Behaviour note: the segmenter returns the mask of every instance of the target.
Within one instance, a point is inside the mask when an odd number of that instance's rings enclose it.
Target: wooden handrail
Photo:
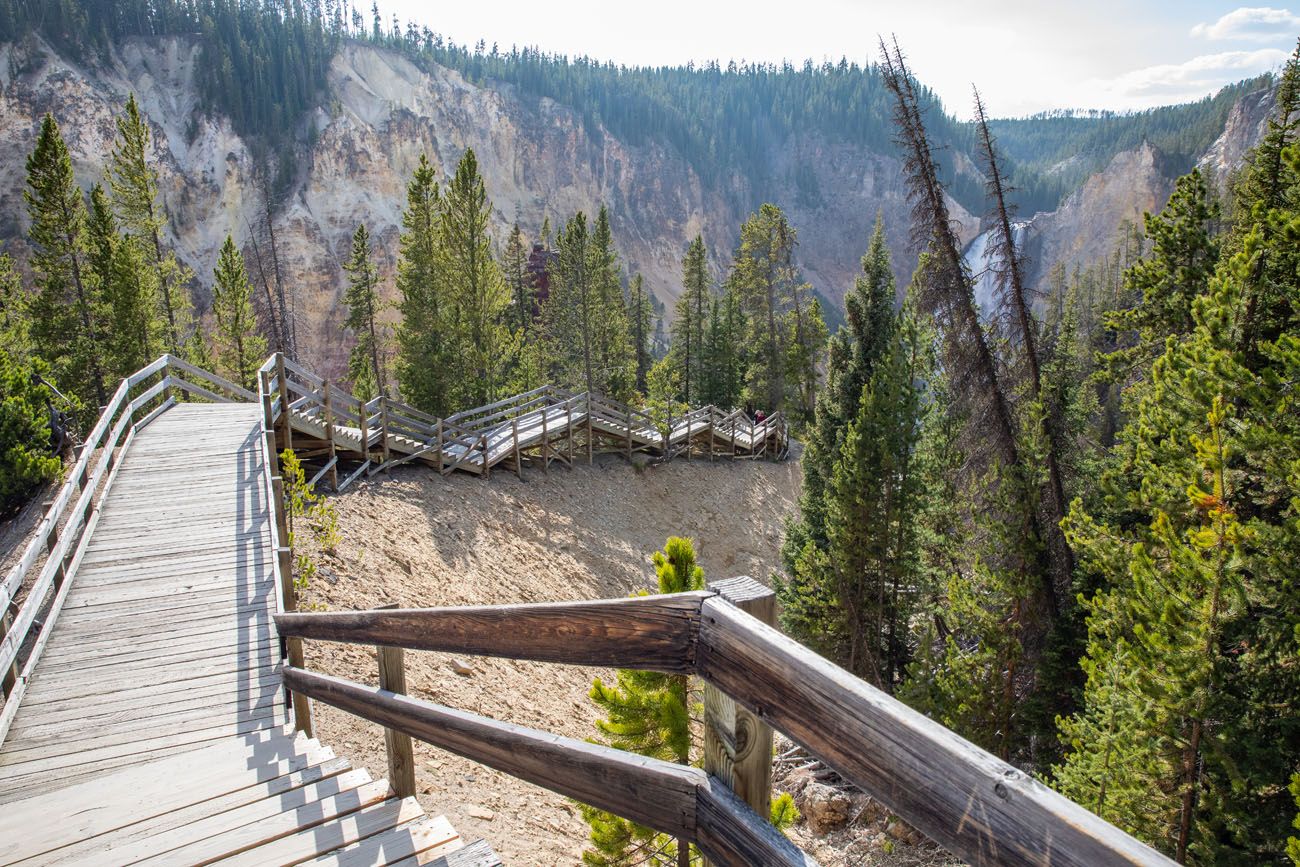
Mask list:
[[[485,717],[327,675],[286,666],[283,675],[286,685],[293,691],[572,798],[698,845],[705,856],[720,865],[773,865],[777,867],[809,867],[816,864],[720,784],[699,769],[645,757]]]
[[[480,607],[283,615],[276,618],[281,634],[584,665],[602,665],[696,674],[815,755],[922,832],[970,863],[1031,865],[1172,864],[1167,858],[1013,767],[822,658],[709,591],[661,597]],[[364,716],[366,698],[355,692],[347,709]],[[551,764],[577,760],[583,751],[565,749]],[[436,744],[440,735],[428,728],[410,734]],[[318,688],[322,682],[294,676],[301,687]],[[441,711],[425,724],[454,719]],[[685,830],[646,822],[668,834]],[[640,814],[612,810],[631,819]],[[646,633],[653,624],[661,634]]]
[[[27,544],[22,555],[0,583],[0,672],[6,672],[2,685],[6,703],[0,715],[0,741],[6,735],[71,584],[67,577],[73,573],[121,459],[136,432],[174,402],[172,396],[160,401],[173,388],[213,401],[255,400],[257,395],[222,377],[166,353],[138,371],[123,379],[91,430],[72,469]],[[28,589],[22,605],[12,619],[8,615],[27,578],[39,560],[43,549],[48,557]],[[210,383],[217,391],[181,378],[180,372]],[[135,415],[157,401],[158,405],[139,420]],[[9,676],[22,663],[21,675]],[[23,648],[30,647],[23,660]]]
[[[711,594],[699,592],[592,601],[409,609],[382,609],[348,612],[282,614],[275,618],[280,635],[339,642],[369,644],[580,665],[612,666],[675,673],[694,672],[692,653],[702,601]]]

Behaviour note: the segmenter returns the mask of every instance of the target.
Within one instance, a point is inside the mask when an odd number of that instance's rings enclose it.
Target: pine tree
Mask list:
[[[453,403],[465,407],[482,405],[495,399],[504,386],[506,374],[517,351],[517,340],[507,321],[511,296],[493,252],[488,227],[491,207],[473,150],[466,150],[442,197],[438,223],[443,292],[442,306],[448,342],[448,358],[453,377],[448,386]]]
[[[13,261],[8,254],[0,254],[0,348],[9,353],[12,359],[25,362],[33,353],[30,329],[30,299],[23,288]]]
[[[115,377],[126,377],[150,363],[159,354],[161,326],[156,305],[152,271],[144,267],[143,252],[137,239],[120,235],[107,193],[100,184],[92,187],[87,227],[90,250],[89,265],[100,287],[106,306],[108,353],[106,364]]]
[[[403,398],[413,406],[433,415],[442,416],[452,412],[450,370],[445,355],[447,351],[442,296],[439,220],[441,197],[434,170],[423,153],[407,188],[407,207],[403,214],[396,282],[401,297],[398,303],[401,318],[397,331],[396,372]]]
[[[744,400],[772,411],[786,407],[805,415],[811,413],[817,384],[817,369],[825,345],[826,329],[810,286],[801,280],[793,258],[797,235],[780,208],[766,203],[741,227],[741,238],[728,280],[732,291],[736,292],[744,313],[746,354]]]
[[[619,400],[628,400],[635,385],[635,358],[631,342],[627,308],[622,289],[617,255],[614,248],[607,210],[602,204],[590,237],[588,273],[591,285],[593,310],[590,321],[596,391]]]
[[[502,269],[512,297],[513,314],[513,327],[518,331],[526,342],[533,324],[533,315],[535,302],[533,289],[527,268],[528,260],[527,240],[517,221],[511,229],[503,256]]]
[[[1114,493],[1095,515],[1076,502],[1066,526],[1099,590],[1089,602],[1084,708],[1061,725],[1071,751],[1055,775],[1062,790],[1084,803],[1097,803],[1108,817],[1187,863],[1257,863],[1284,850],[1285,826],[1294,810],[1286,791],[1289,769],[1300,763],[1300,724],[1285,709],[1300,701],[1300,678],[1291,662],[1300,656],[1300,637],[1295,628],[1300,592],[1287,576],[1300,549],[1295,467],[1300,466],[1300,430],[1292,381],[1300,370],[1296,273],[1291,272],[1286,327],[1275,339],[1248,344],[1242,312],[1256,283],[1256,265],[1280,239],[1257,226],[1243,238],[1240,250],[1221,262],[1206,294],[1192,303],[1193,329],[1184,340],[1169,340],[1152,370],[1150,385],[1139,392],[1135,419],[1124,431],[1106,487]],[[1087,735],[1118,720],[1126,753],[1118,764],[1104,754],[1107,745]],[[1300,230],[1300,210],[1283,205],[1257,217]],[[1300,162],[1300,153],[1288,154],[1293,171]]]
[[[551,278],[550,293],[542,312],[542,327],[546,344],[546,363],[551,379],[559,385],[584,389],[589,392],[598,391],[593,360],[593,322],[596,316],[595,299],[589,268],[589,250],[590,242],[585,215],[580,211],[571,218],[556,237],[557,257]]]
[[[383,353],[381,327],[378,321],[379,305],[376,269],[372,260],[369,235],[363,222],[353,235],[351,255],[344,268],[349,278],[349,284],[343,299],[348,312],[343,326],[353,333],[356,342],[349,356],[348,371],[353,393],[364,402],[378,394],[385,394],[387,389],[385,368],[381,360]]]
[[[103,364],[105,350],[102,332],[103,302],[88,265],[87,216],[82,194],[74,178],[70,156],[53,115],[46,114],[34,149],[27,159],[27,188],[24,192],[30,223],[29,240],[33,248],[31,264],[37,290],[31,332],[38,354],[50,362],[57,377],[81,397],[99,407],[107,402]]]
[[[612,747],[669,762],[689,764],[691,740],[688,676],[619,669],[614,685],[595,679],[589,697],[607,715],[596,723],[602,741]],[[592,848],[583,853],[583,863],[597,867],[628,864],[630,859],[641,860],[652,851],[671,861],[682,844],[619,816],[583,805],[582,814],[591,827]],[[678,593],[704,589],[704,572],[696,563],[691,540],[679,537],[669,537],[663,551],[653,555],[659,594]]]
[[[227,235],[216,265],[212,307],[217,326],[215,343],[217,351],[217,371],[248,389],[257,389],[257,372],[267,353],[267,340],[258,333],[252,302],[252,288],[246,272],[243,256],[235,246],[231,236]]]
[[[647,393],[647,376],[653,363],[652,342],[654,331],[654,315],[653,306],[648,294],[645,290],[642,276],[639,273],[633,276],[630,289],[628,313],[636,370],[636,390],[643,394]]]
[[[701,236],[697,235],[689,245],[683,263],[683,289],[677,300],[674,323],[672,329],[672,352],[681,371],[684,400],[688,405],[704,403],[704,384],[707,374],[705,354],[705,335],[708,324],[707,317],[710,307],[710,292],[706,250]]]
[[[898,320],[891,315],[885,342],[860,393],[857,407],[840,440],[823,493],[821,544],[796,530],[786,540],[788,577],[778,582],[778,594],[783,604],[782,623],[789,632],[862,677],[891,692],[895,689],[910,658],[905,632],[910,618],[908,597],[921,587],[920,525],[926,480],[917,469],[915,456],[925,423],[924,384],[929,377],[928,336],[909,312]],[[801,549],[790,550],[802,539]]]
[[[156,275],[155,282],[164,330],[164,346],[167,351],[180,355],[191,330],[191,308],[187,286],[193,275],[176,257],[174,251],[164,249],[161,234],[165,218],[157,205],[158,191],[157,172],[148,164],[148,153],[150,138],[149,124],[140,111],[132,93],[121,116],[117,120],[117,137],[110,160],[110,185],[120,221],[125,229],[140,239],[145,250],[148,263]]]

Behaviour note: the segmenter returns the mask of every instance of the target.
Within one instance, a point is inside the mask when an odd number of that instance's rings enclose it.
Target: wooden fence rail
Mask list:
[[[119,461],[137,432],[183,395],[210,402],[255,401],[256,393],[168,354],[163,356],[121,382],[82,445],[76,461],[19,558],[0,584],[0,692],[5,700],[0,715],[0,742],[6,736],[71,585],[65,578],[75,570],[97,520],[98,510],[116,473]],[[35,569],[44,553],[44,565]]]
[[[808,650],[729,601],[770,593],[747,579],[733,579],[714,591],[600,601],[281,615],[275,619],[283,636],[508,657],[559,663],[626,667],[696,675],[762,722],[787,735],[950,852],[974,864],[1056,865],[1173,864],[1168,859],[1041,783]],[[717,864],[811,864],[757,827],[766,824],[715,776],[476,716],[294,668],[284,674],[289,688],[551,789],[696,843]]]

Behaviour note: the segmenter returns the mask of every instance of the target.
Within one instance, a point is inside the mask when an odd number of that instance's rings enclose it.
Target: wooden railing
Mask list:
[[[620,667],[696,676],[762,724],[781,731],[926,835],[969,863],[1041,865],[1172,864],[1168,859],[1034,779],[804,648],[728,599],[747,604],[771,594],[749,579],[733,579],[700,592],[601,601],[278,615],[279,633],[294,638],[501,657],[564,664]],[[294,663],[283,672],[288,689],[383,725],[389,732],[418,739],[692,843],[714,864],[805,865],[815,863],[763,820],[769,792],[749,782],[749,804],[733,791],[726,760],[710,759],[706,743],[706,771],[664,762],[495,720],[407,696],[399,689],[370,686],[314,672]]]
[[[97,519],[98,510],[113,481],[120,458],[137,432],[184,395],[192,399],[221,402],[257,400],[255,393],[170,355],[165,355],[121,382],[83,443],[72,468],[17,561],[0,584],[0,678],[4,702],[0,717],[0,742],[7,734],[41,653],[49,639],[71,583],[66,578],[75,571]]]
[[[524,458],[537,458],[545,472],[555,459],[571,464],[575,455],[575,435],[581,435],[588,462],[597,451],[626,453],[629,458],[637,451],[654,451],[668,458],[684,453],[688,459],[704,448],[711,460],[721,454],[736,458],[784,458],[788,452],[788,424],[779,411],[758,424],[740,410],[725,411],[713,406],[699,407],[681,416],[660,419],[627,404],[600,395],[572,392],[548,385],[439,419],[384,395],[364,402],[335,384],[276,354],[263,366],[259,394],[270,399],[280,448],[294,448],[293,420],[308,422],[320,435],[301,437],[311,445],[294,451],[317,466],[311,483],[326,479],[337,492],[364,474],[369,476],[423,458],[444,474],[463,469],[489,478],[494,466],[505,460],[521,477]],[[355,461],[349,474],[339,477],[343,459]],[[567,448],[555,448],[557,438],[566,439]]]

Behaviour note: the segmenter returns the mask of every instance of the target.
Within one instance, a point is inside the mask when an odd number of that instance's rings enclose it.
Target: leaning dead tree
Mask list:
[[[978,470],[998,465],[1013,478],[1026,475],[1020,454],[1015,417],[995,354],[976,306],[971,276],[951,219],[937,161],[927,135],[915,83],[896,40],[891,47],[880,41],[884,82],[894,98],[895,137],[904,154],[904,167],[912,209],[913,243],[926,254],[921,275],[921,302],[937,323],[942,337],[943,364],[951,380],[955,411],[965,417],[965,448]],[[1022,600],[1016,604],[1015,618],[1033,625],[1023,634],[1027,644],[1039,644],[1057,614],[1056,586],[1045,564],[1020,563],[1012,567],[1043,574],[1040,598]],[[1050,537],[1040,509],[1025,509],[1019,517],[1027,539]],[[1027,603],[1032,614],[1020,603]]]
[[[1059,419],[1055,418],[1043,386],[1040,355],[1031,299],[1023,277],[1023,259],[1016,247],[1012,220],[1013,208],[1006,201],[1007,184],[998,160],[994,141],[979,92],[974,89],[974,101],[979,145],[987,179],[986,188],[991,207],[993,223],[989,248],[1001,321],[1009,337],[1013,364],[1027,376],[1031,392],[1042,408],[1041,422],[1048,476],[1041,497],[1042,525],[1045,532],[1057,596],[1068,593],[1074,565],[1073,554],[1060,526],[1067,509],[1059,460],[1061,452]]]

